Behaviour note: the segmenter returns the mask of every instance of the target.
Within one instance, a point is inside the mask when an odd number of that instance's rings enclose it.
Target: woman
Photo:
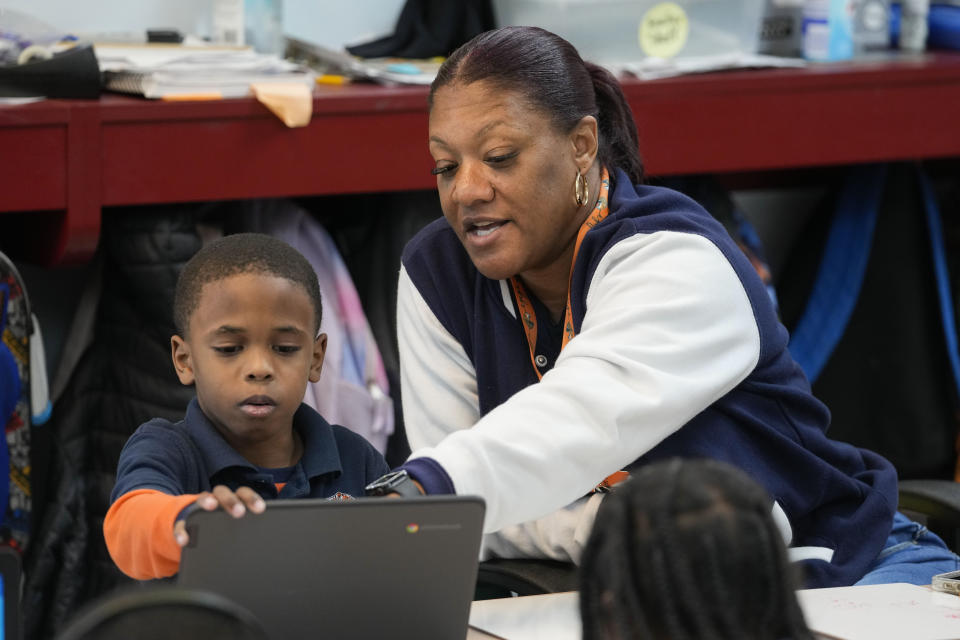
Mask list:
[[[744,469],[774,497],[773,511],[796,560],[804,560],[808,586],[849,585],[865,577],[893,532],[913,542],[918,526],[895,514],[898,481],[892,465],[878,455],[826,439],[829,411],[811,395],[808,383],[787,350],[787,335],[755,270],[719,224],[692,200],[667,189],[643,186],[636,129],[620,87],[608,72],[582,60],[570,44],[550,32],[528,27],[510,27],[480,34],[445,61],[431,89],[429,140],[444,218],[424,228],[406,247],[399,281],[398,320],[405,427],[414,453],[398,474],[376,484],[372,491],[478,494],[487,502],[488,554],[578,559],[603,489],[616,472],[672,456],[715,458]],[[933,540],[932,564],[921,568],[911,561],[897,579],[926,582],[934,572],[958,565],[939,540]]]
[[[740,470],[720,461],[672,459],[645,466],[604,500],[582,558],[580,588],[580,604],[584,640],[680,640],[686,638],[702,640],[812,640],[794,591],[798,584],[795,566],[789,565],[781,536],[769,510],[770,500],[761,487]]]

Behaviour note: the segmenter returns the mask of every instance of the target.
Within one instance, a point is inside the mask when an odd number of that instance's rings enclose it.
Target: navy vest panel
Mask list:
[[[420,293],[445,329],[461,344],[476,370],[480,410],[483,416],[518,391],[538,381],[531,360],[525,334],[516,314],[513,300],[504,301],[500,282],[488,279],[476,270],[459,240],[444,218],[440,218],[424,228],[406,246],[402,258],[405,269]]]

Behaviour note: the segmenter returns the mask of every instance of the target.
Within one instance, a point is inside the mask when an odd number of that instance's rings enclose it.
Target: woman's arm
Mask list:
[[[486,531],[537,518],[582,497],[608,474],[633,462],[743,380],[754,369],[759,357],[759,332],[750,302],[734,269],[714,243],[696,234],[660,232],[626,238],[606,253],[592,278],[582,330],[562,351],[553,369],[538,383],[519,392],[467,430],[454,431],[430,449],[415,448],[414,456],[431,457],[447,472],[457,493],[481,495],[487,501]],[[448,346],[434,347],[421,366],[443,369],[439,377],[457,373],[462,364],[441,361]],[[404,404],[411,393],[431,405],[440,394],[435,388],[408,388],[404,383]],[[465,401],[462,396],[455,401],[438,399],[446,407],[454,408]]]
[[[444,327],[430,310],[405,270],[401,269],[398,290],[398,323],[404,420],[408,440],[414,450],[436,445],[451,433],[472,427],[480,418],[474,367],[462,347]],[[596,495],[578,500],[538,519],[505,527],[484,536],[481,560],[496,557],[532,557],[577,562],[590,530],[601,496]]]
[[[397,319],[404,426],[411,449],[416,450],[437,444],[453,432],[471,427],[480,419],[476,375],[473,365],[460,343],[446,330],[430,309],[408,275],[405,268],[401,268],[398,285]]]

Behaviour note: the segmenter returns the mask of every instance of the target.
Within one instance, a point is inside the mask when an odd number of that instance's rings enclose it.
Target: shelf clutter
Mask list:
[[[256,52],[250,47],[185,46],[178,44],[144,44],[135,46],[95,45],[95,51],[104,79],[104,86],[106,90],[152,98],[189,100],[194,99],[217,99],[251,96],[253,84],[298,84],[312,89],[315,76],[312,70],[274,55]]]

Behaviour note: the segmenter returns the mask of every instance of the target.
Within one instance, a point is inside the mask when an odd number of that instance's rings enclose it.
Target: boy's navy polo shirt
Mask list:
[[[339,425],[331,425],[311,407],[303,403],[294,415],[293,425],[303,441],[303,453],[282,490],[278,493],[271,473],[250,463],[231,447],[207,418],[195,398],[189,404],[184,420],[175,423],[157,417],[140,426],[128,440],[120,454],[116,483],[111,495],[111,503],[124,494],[137,489],[153,489],[172,495],[194,494],[210,490],[221,483],[233,490],[248,485],[265,499],[362,497],[367,484],[385,474],[389,469],[382,455],[363,437]]]

